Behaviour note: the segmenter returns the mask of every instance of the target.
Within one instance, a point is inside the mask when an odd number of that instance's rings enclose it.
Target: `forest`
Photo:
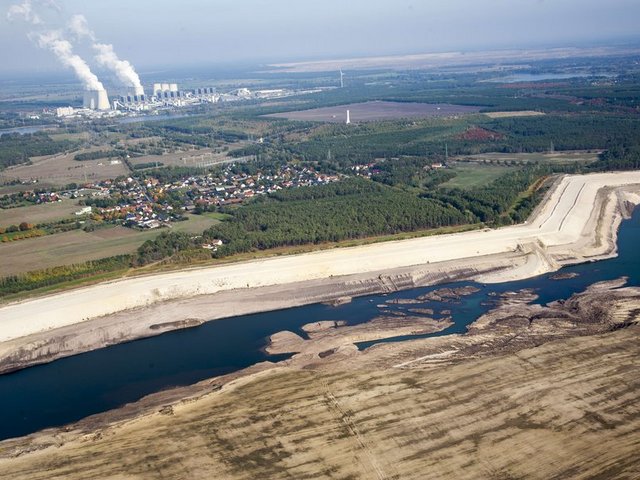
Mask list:
[[[17,165],[29,162],[30,157],[56,154],[74,148],[78,143],[68,140],[53,141],[46,133],[39,132],[31,134],[12,134],[0,135],[0,171],[9,166]]]

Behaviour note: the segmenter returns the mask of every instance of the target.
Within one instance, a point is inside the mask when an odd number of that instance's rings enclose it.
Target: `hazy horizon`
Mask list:
[[[462,0],[434,1],[426,4],[413,1],[355,0],[346,5],[334,0],[304,4],[290,0],[247,0],[243,2],[193,0],[159,5],[150,1],[127,2],[120,0],[87,4],[79,0],[58,0],[59,9],[50,7],[51,1],[30,0],[41,22],[37,26],[18,20],[9,21],[6,15],[10,7],[26,0],[0,0],[0,41],[13,47],[0,50],[4,75],[69,71],[47,50],[39,47],[28,38],[29,33],[62,29],[65,37],[71,36],[65,27],[73,14],[83,14],[100,42],[113,45],[120,58],[128,60],[142,73],[155,69],[221,66],[242,66],[281,62],[442,52],[601,45],[638,42],[640,38],[635,21],[640,15],[640,2],[617,0],[606,3],[594,0],[565,0],[553,3],[543,0],[488,0],[481,3]],[[73,41],[75,51],[100,75],[102,69],[93,62],[91,48],[84,41]]]

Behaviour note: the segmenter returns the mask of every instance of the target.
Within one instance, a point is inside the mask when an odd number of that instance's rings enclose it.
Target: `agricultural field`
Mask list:
[[[0,227],[5,227],[11,225],[16,225],[25,221],[29,223],[36,224],[56,221],[71,217],[81,208],[78,204],[76,200],[62,200],[64,201],[14,208],[4,209],[0,209]]]
[[[62,265],[68,265],[117,255],[133,253],[144,241],[156,238],[160,233],[170,231],[184,232],[192,234],[199,234],[220,221],[215,215],[207,216],[190,215],[187,221],[172,224],[172,229],[165,228],[147,231],[140,231],[122,227],[99,228],[92,232],[78,230],[35,238],[0,244],[0,277]]]
[[[227,152],[221,152],[208,148],[203,148],[186,151],[182,151],[160,155],[146,155],[138,157],[133,157],[128,160],[133,167],[140,166],[148,168],[155,166],[156,164],[160,167],[176,166],[187,167],[207,167],[218,164],[238,161],[238,159],[228,156]],[[242,144],[236,144],[234,148],[244,145]]]
[[[90,140],[91,136],[89,132],[80,132],[78,133],[50,133],[49,136],[52,140],[57,141],[65,140],[76,141],[86,141]]]
[[[480,107],[445,104],[432,104],[424,103],[374,101],[370,102],[358,103],[283,113],[271,114],[268,117],[302,121],[312,121],[338,123],[344,123],[346,119],[346,111],[350,110],[350,118],[352,122],[364,122],[388,120],[395,120],[405,118],[426,118],[455,116],[476,113],[480,111]]]
[[[488,112],[484,114],[492,119],[505,118],[526,117],[539,116],[546,115],[542,112],[529,110],[527,111],[506,111]]]
[[[81,161],[74,160],[75,154],[95,151],[96,148],[74,152],[31,158],[31,165],[27,164],[9,168],[0,172],[0,183],[7,183],[14,180],[29,181],[37,180],[37,185],[33,185],[29,188],[42,188],[46,186],[62,186],[72,183],[82,183],[86,181],[97,181],[116,178],[121,175],[127,175],[129,171],[128,167],[122,162],[114,164],[108,159]]]
[[[566,152],[540,153],[486,153],[458,158],[456,160],[462,162],[488,163],[497,164],[515,164],[544,163],[565,164],[578,162],[586,164],[594,162],[598,160],[601,151],[570,151]]]
[[[515,167],[485,165],[457,165],[452,170],[456,173],[455,177],[440,186],[444,188],[455,188],[468,189],[485,186],[509,171],[513,171]]]

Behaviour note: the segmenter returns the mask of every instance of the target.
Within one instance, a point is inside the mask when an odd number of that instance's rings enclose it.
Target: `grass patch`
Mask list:
[[[477,187],[482,187],[487,185],[501,176],[506,173],[513,170],[513,167],[498,166],[464,165],[466,166],[457,166],[452,170],[457,174],[454,178],[440,185],[445,188],[458,188],[467,190]]]

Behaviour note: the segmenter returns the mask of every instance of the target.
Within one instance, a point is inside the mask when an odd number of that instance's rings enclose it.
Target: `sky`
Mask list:
[[[261,64],[275,62],[399,54],[558,46],[577,46],[640,41],[640,0],[178,0],[57,0],[59,11],[43,5],[52,0],[31,0],[47,28],[63,28],[72,14],[84,14],[100,42],[113,44],[119,57],[130,61],[141,70],[164,66],[204,66],[241,63]],[[8,22],[6,13],[10,6],[24,0],[0,0],[0,44],[11,48],[0,48],[0,72],[31,72],[60,71],[65,70],[50,52],[35,45],[26,35],[34,27],[18,21]],[[90,49],[82,44],[75,48],[91,64]]]

